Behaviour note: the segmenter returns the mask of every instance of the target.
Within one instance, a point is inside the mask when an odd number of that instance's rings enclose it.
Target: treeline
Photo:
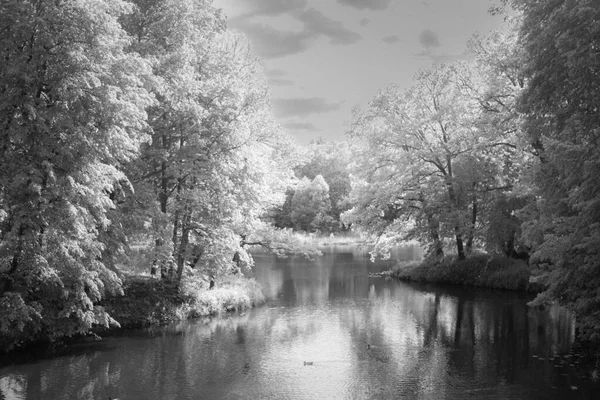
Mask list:
[[[503,28],[487,36],[476,36],[469,42],[472,60],[434,66],[418,74],[412,86],[405,90],[392,85],[376,95],[367,108],[356,112],[350,135],[354,143],[352,154],[357,163],[352,175],[351,210],[343,215],[343,220],[373,237],[378,251],[385,252],[396,243],[414,238],[427,246],[429,258],[438,259],[449,253],[463,260],[477,248],[514,257],[523,257],[538,268],[538,281],[550,287],[537,301],[557,300],[576,310],[580,337],[598,342],[600,338],[600,181],[597,175],[600,170],[600,116],[597,99],[600,93],[599,30],[600,9],[594,0],[563,0],[541,1],[507,0],[498,3],[493,10],[506,18]]]
[[[271,217],[275,225],[280,228],[289,228],[295,231],[325,234],[344,232],[349,230],[350,226],[342,224],[341,214],[350,208],[348,197],[351,188],[350,177],[350,168],[351,158],[350,149],[347,143],[336,142],[319,139],[313,141],[305,147],[294,168],[295,179],[287,189],[285,201],[282,205],[272,210]]]
[[[206,0],[7,0],[0,3],[0,271],[0,349],[8,349],[30,340],[60,337],[89,332],[91,326],[116,324],[99,304],[107,296],[123,293],[119,264],[127,262],[131,243],[150,247],[158,263],[171,257],[177,265],[173,284],[180,286],[187,266],[201,265],[210,276],[234,273],[252,264],[245,245],[250,242],[281,250],[286,239],[261,219],[265,211],[284,201],[284,193],[292,179],[292,145],[272,119],[264,75],[245,38],[227,31],[225,17]]]

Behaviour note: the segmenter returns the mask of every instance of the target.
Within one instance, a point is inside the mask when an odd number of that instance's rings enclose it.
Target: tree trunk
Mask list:
[[[466,246],[466,251],[469,255],[472,251],[475,229],[477,218],[478,209],[477,204],[477,200],[475,196],[473,196],[472,211],[471,228],[469,232],[467,241]]]
[[[430,234],[432,239],[432,244],[428,250],[429,256],[436,258],[440,258],[444,256],[443,248],[443,244],[440,238],[439,233],[439,222],[432,216],[428,216],[428,221],[430,230]]]
[[[462,235],[460,232],[458,227],[455,227],[456,238],[457,252],[459,261],[460,260],[464,260],[465,258],[465,251],[464,251]]]
[[[173,217],[173,221],[172,240],[172,245],[173,251],[176,251],[178,245],[179,225],[179,210],[175,210]]]
[[[457,205],[457,201],[456,196],[453,185],[452,178],[451,161],[452,160],[448,159],[448,176],[446,180],[446,184],[451,207],[450,209],[451,213]],[[458,258],[460,260],[465,260],[465,255],[462,236],[460,229],[459,222],[460,221],[456,220],[454,226],[455,233],[456,237],[456,242]]]
[[[159,197],[160,207],[161,212],[165,214],[167,213],[168,189],[168,179],[166,175],[166,168],[167,170],[166,162],[163,161],[161,164],[161,177]]]
[[[515,232],[511,230],[508,240],[506,244],[505,253],[507,258],[510,257],[514,257],[516,252],[515,251],[514,240],[515,242]]]
[[[181,236],[177,253],[177,268],[176,285],[179,286],[181,282],[185,264],[186,258],[187,248],[189,244],[189,239],[191,216],[191,210],[186,206],[184,210],[184,214],[181,221]]]

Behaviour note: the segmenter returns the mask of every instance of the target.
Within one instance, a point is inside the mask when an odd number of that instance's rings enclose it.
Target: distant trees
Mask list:
[[[274,211],[274,219],[277,226],[307,232],[337,232],[347,228],[340,221],[340,214],[348,208],[347,197],[350,191],[350,174],[349,166],[351,162],[348,144],[319,139],[312,142],[304,149],[305,155],[297,164],[294,169],[298,181],[287,190],[285,203]],[[319,204],[318,209],[313,208],[317,202]],[[315,200],[320,196],[323,200]]]
[[[300,230],[310,232],[320,228],[327,230],[333,221],[332,217],[328,215],[331,210],[331,204],[329,192],[329,187],[321,175],[317,175],[312,181],[304,177],[296,189],[292,197],[290,218],[296,230]]]

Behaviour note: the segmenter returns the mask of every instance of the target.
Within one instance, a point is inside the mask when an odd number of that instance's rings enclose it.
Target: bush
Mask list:
[[[202,316],[218,314],[222,312],[235,311],[239,311],[253,307],[265,301],[265,297],[259,284],[253,279],[249,279],[237,277],[227,277],[216,287],[211,290],[200,290],[191,295],[193,299],[192,304],[196,316]]]
[[[241,277],[225,277],[220,280],[215,288],[208,290],[208,283],[200,276],[187,276],[180,291],[174,284],[149,278],[137,278],[126,281],[124,285],[124,296],[112,297],[105,302],[105,307],[108,313],[124,327],[142,327],[167,324],[188,319],[219,314],[224,312],[239,311],[253,307],[265,301],[265,297],[260,286],[255,280]]]
[[[422,282],[445,283],[472,286],[477,286],[502,289],[538,292],[544,289],[541,285],[530,282],[531,271],[524,261],[498,256],[492,256],[484,254],[475,254],[464,260],[458,260],[453,256],[447,256],[440,260],[425,260],[421,263],[417,262],[399,263],[392,271],[392,276],[402,280]]]

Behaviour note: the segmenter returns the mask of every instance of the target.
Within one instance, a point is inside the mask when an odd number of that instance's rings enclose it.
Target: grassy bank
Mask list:
[[[215,315],[232,311],[238,311],[250,308],[264,302],[265,298],[260,286],[255,280],[238,277],[228,277],[220,280],[214,288],[209,290],[205,287],[187,287],[180,291],[173,285],[162,281],[143,277],[127,279],[124,284],[124,296],[111,297],[103,303],[107,311],[124,328],[144,327],[155,325],[162,325],[173,322],[194,318]]]
[[[293,236],[297,242],[318,247],[323,246],[341,245],[360,244],[364,243],[364,239],[352,232],[340,232],[332,234],[315,233],[297,232],[293,232]]]
[[[471,256],[464,260],[459,260],[453,256],[447,256],[440,260],[425,260],[421,262],[402,262],[392,269],[390,275],[401,280],[421,282],[441,283],[521,291],[534,292],[539,292],[544,289],[540,284],[530,282],[531,270],[525,261],[497,256],[492,256],[481,254]]]

